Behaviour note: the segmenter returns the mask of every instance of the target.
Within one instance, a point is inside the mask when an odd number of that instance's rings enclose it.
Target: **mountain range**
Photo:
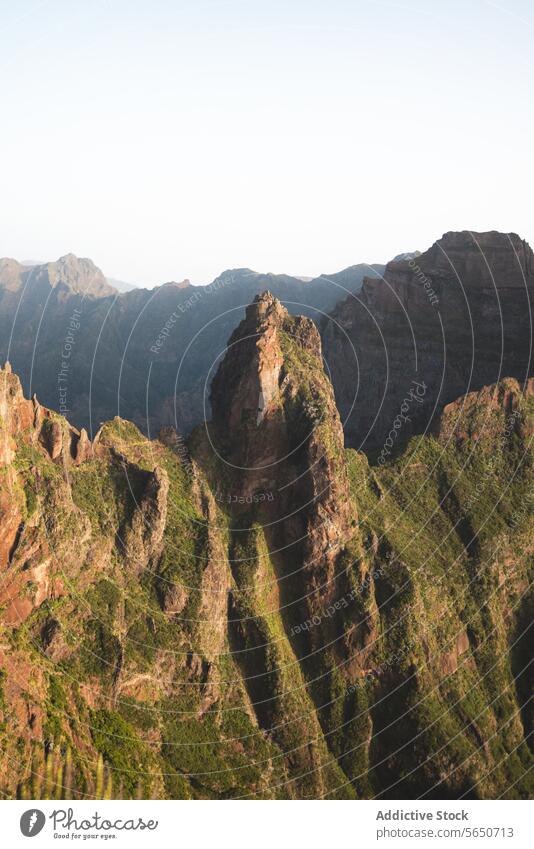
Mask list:
[[[326,279],[307,281],[246,271],[226,272],[205,289],[185,283],[117,295],[90,261],[66,257],[34,273],[11,261],[1,261],[0,337],[11,360],[0,371],[0,628],[0,787],[5,796],[23,798],[482,798],[532,798],[532,589],[534,512],[534,393],[529,340],[534,265],[530,247],[515,234],[450,232],[423,254],[404,254],[359,282],[360,268],[343,274],[342,298]]]
[[[91,261],[68,255],[58,261],[29,268],[11,259],[0,260],[0,360],[10,360],[28,394],[36,392],[44,404],[67,413],[75,426],[84,427],[94,435],[101,422],[118,414],[135,422],[146,433],[156,433],[162,425],[173,425],[185,433],[202,420],[211,377],[229,336],[244,315],[246,304],[267,287],[294,313],[302,312],[320,321],[340,299],[359,290],[366,275],[381,275],[385,266],[362,264],[308,281],[286,275],[260,274],[244,268],[226,271],[207,286],[193,286],[188,281],[167,283],[152,290],[138,288],[119,294]],[[57,388],[63,361],[69,360],[69,377],[67,390]]]

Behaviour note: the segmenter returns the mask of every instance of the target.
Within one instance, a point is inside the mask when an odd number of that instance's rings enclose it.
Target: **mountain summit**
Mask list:
[[[65,293],[80,295],[95,298],[105,297],[116,294],[116,290],[109,284],[101,271],[90,259],[76,257],[73,253],[60,257],[58,261],[28,266],[8,258],[0,259],[0,288],[15,292],[19,291],[24,288],[35,288],[44,292],[48,289],[61,289]]]
[[[215,464],[231,491],[245,497],[246,504],[260,492],[271,492],[274,496],[257,514],[268,513],[271,525],[266,531],[269,547],[280,550],[279,562],[299,560],[305,569],[321,564],[319,571],[323,571],[323,591],[328,596],[334,588],[329,585],[340,543],[347,537],[350,524],[348,482],[343,459],[343,432],[331,385],[323,369],[320,335],[312,319],[300,316],[292,316],[269,291],[258,296],[247,309],[245,318],[230,337],[226,353],[213,381],[211,395],[213,422],[208,431]]]
[[[365,278],[359,298],[348,298],[337,306],[326,323],[323,335],[325,357],[329,366],[339,408],[344,419],[347,444],[372,450],[381,449],[403,404],[405,417],[398,444],[404,443],[411,433],[420,433],[432,425],[443,406],[459,396],[510,376],[523,381],[533,373],[531,312],[534,299],[534,256],[529,245],[517,235],[494,232],[478,233],[464,231],[447,233],[422,255],[390,262],[382,279]],[[405,403],[413,381],[425,386],[421,403]]]

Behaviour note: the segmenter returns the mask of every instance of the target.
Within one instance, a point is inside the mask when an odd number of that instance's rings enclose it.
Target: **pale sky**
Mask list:
[[[187,277],[196,283],[210,282],[224,268],[247,266],[257,270],[314,276],[360,262],[381,262],[405,250],[424,249],[449,229],[514,231],[534,242],[532,144],[534,124],[532,103],[534,6],[529,0],[407,0],[400,2],[361,0],[87,0],[1,0],[0,5],[0,256],[48,261],[68,252],[90,257],[110,276],[146,285]]]

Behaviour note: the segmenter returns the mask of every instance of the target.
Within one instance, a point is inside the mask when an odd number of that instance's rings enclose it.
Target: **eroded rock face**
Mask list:
[[[218,370],[212,386],[211,401],[214,421],[220,428],[232,430],[236,435],[248,433],[250,424],[259,425],[268,413],[268,409],[278,396],[280,373],[283,362],[279,333],[288,315],[278,300],[266,291],[247,308],[246,317],[230,338],[225,356]]]
[[[507,378],[496,384],[482,387],[480,390],[471,392],[448,404],[444,407],[436,423],[435,432],[440,441],[444,443],[451,441],[460,447],[472,440],[489,452],[502,449],[505,443],[516,436],[527,450],[529,437],[533,437],[529,416],[524,414],[529,401],[534,395],[534,378],[530,378],[521,383],[514,378]]]
[[[354,534],[356,509],[349,494],[347,472],[343,455],[343,435],[331,387],[322,367],[320,335],[310,318],[292,317],[272,294],[265,291],[247,308],[246,317],[230,338],[225,356],[212,383],[213,422],[195,435],[192,455],[206,473],[217,500],[230,518],[229,555],[233,581],[229,589],[228,633],[258,724],[285,748],[293,734],[303,742],[293,757],[297,772],[308,776],[310,794],[321,794],[332,779],[322,746],[311,748],[311,740],[322,733],[309,696],[302,692],[306,674],[314,675],[306,658],[310,651],[321,651],[328,628],[318,628],[296,639],[292,626],[315,616],[343,593],[340,561],[346,543]],[[294,793],[301,795],[305,785],[296,780]],[[290,730],[282,718],[287,715],[294,716]],[[273,631],[273,618],[281,621]]]
[[[6,363],[0,371],[0,463],[10,464],[13,458],[17,439],[28,445],[32,445],[45,452],[52,461],[65,467],[74,464],[80,464],[92,454],[92,445],[84,428],[80,431],[73,427],[62,417],[40,404],[36,396],[31,401],[24,397],[21,384],[17,375],[13,374],[10,364]]]
[[[506,646],[518,617],[517,606],[506,603],[506,590],[516,599],[523,590],[529,556],[513,554],[509,542],[490,563],[483,529],[489,504],[499,504],[497,493],[524,452],[529,431],[531,384],[508,379],[457,399],[433,423],[442,459],[431,462],[434,438],[423,444],[423,456],[410,458],[405,469],[383,468],[375,476],[362,456],[349,451],[355,491],[350,496],[340,421],[322,368],[320,342],[312,327],[289,318],[268,292],[248,308],[246,319],[234,333],[213,384],[212,403],[214,418],[206,439],[197,440],[198,462],[208,470],[213,488],[220,492],[231,522],[230,562],[235,582],[230,593],[229,630],[260,726],[276,734],[284,677],[266,648],[269,632],[263,610],[280,610],[287,636],[317,707],[323,732],[340,736],[339,762],[364,794],[369,792],[365,770],[376,760],[381,782],[397,781],[396,750],[408,744],[422,720],[405,708],[425,692],[425,702],[436,715],[446,708],[438,694],[440,681],[452,679],[450,694],[479,687],[481,646],[499,628]],[[464,452],[480,452],[492,475],[481,488],[475,463],[456,493],[455,469]],[[445,788],[454,755],[449,751],[439,766],[424,767],[413,783],[406,782],[404,793],[438,780]],[[430,381],[419,375],[396,401],[400,409],[407,396],[408,412],[421,409],[432,394]],[[487,618],[477,613],[482,593],[498,579],[502,592]],[[458,579],[464,605],[467,592],[481,624],[472,628],[458,615]],[[528,251],[517,275],[503,276],[503,298],[513,307],[509,294],[528,269]],[[464,741],[469,748],[472,736],[484,750],[491,717],[487,726],[473,721]],[[454,564],[455,580],[442,573],[441,544],[453,537],[448,555]],[[474,273],[472,257],[462,270],[473,275],[473,290],[486,291],[488,275]],[[524,737],[522,722],[510,717],[510,735],[519,745]],[[426,518],[437,524],[435,544],[425,549]],[[441,261],[434,257],[433,293],[445,274]],[[429,370],[433,362],[431,338],[420,362]],[[519,524],[528,520],[528,510],[515,510],[510,520]],[[387,320],[389,305],[380,303],[383,292],[377,290],[375,302]],[[515,486],[518,496],[531,473],[524,471]],[[420,515],[422,491],[427,496],[422,524],[410,514]],[[505,459],[492,466],[490,458],[496,446]],[[405,307],[413,295],[408,284],[402,291]],[[359,498],[364,496],[364,519],[358,522]],[[466,240],[452,240],[463,258]],[[272,491],[272,501],[259,501],[259,492]],[[417,258],[398,262],[402,274]],[[494,265],[502,267],[499,238]],[[428,287],[423,286],[424,299],[433,310]],[[451,306],[445,312],[452,323]]]
[[[118,417],[102,426],[93,444],[61,417],[23,395],[18,379],[8,367],[0,372],[0,434],[2,438],[0,508],[0,631],[0,716],[2,793],[40,796],[50,775],[54,784],[66,776],[72,796],[99,792],[93,767],[114,726],[127,735],[133,760],[130,779],[120,778],[107,754],[105,769],[118,797],[137,793],[139,765],[145,765],[144,792],[160,797],[254,793],[263,797],[303,795],[292,783],[297,766],[273,740],[264,736],[228,644],[228,598],[235,586],[229,565],[227,538],[217,502],[175,431],[149,443],[134,426]],[[206,757],[203,750],[195,768],[189,747],[175,744],[182,734],[186,743],[202,725],[216,748]],[[200,780],[198,793],[181,774],[188,769],[217,777]],[[226,746],[232,747],[231,761],[239,769],[221,784],[218,776],[227,775]],[[342,782],[342,775],[333,767],[329,769],[332,787]],[[325,743],[319,742],[321,762],[329,760]],[[212,725],[215,715],[223,716],[224,726]],[[316,719],[310,736],[321,735]],[[285,790],[270,789],[269,782]]]
[[[294,597],[304,585],[308,592],[302,611],[310,613],[315,605],[335,596],[335,562],[348,537],[357,511],[350,500],[343,454],[343,434],[331,387],[322,367],[320,336],[312,320],[293,316],[267,291],[248,307],[246,317],[231,337],[225,357],[213,381],[211,401],[214,416],[211,439],[221,478],[220,489],[227,489],[232,499],[230,503],[234,516],[256,513],[266,518],[266,537],[282,571],[292,572],[291,562],[299,562],[302,580],[290,580]],[[260,496],[268,492],[273,498],[260,500]]]
[[[144,568],[154,568],[161,554],[162,544],[167,514],[167,502],[169,487],[168,476],[164,469],[156,467],[153,472],[146,473],[146,480],[143,492],[136,504],[132,519],[127,528],[124,537],[124,549],[126,562],[135,575],[139,575]]]
[[[505,377],[514,377],[523,382],[532,372],[530,306],[534,296],[534,257],[529,245],[514,234],[466,232],[448,232],[426,252],[417,257],[388,263],[383,279],[365,279],[360,296],[350,297],[336,308],[323,332],[323,345],[345,429],[347,445],[381,452],[384,448],[398,450],[411,434],[423,432],[445,405],[459,396]],[[410,400],[410,392],[416,382],[424,387],[420,403]],[[392,445],[385,445],[388,436]]]
[[[24,398],[21,385],[17,376],[12,373],[11,365],[7,362],[4,368],[0,370],[0,463],[9,464],[13,458],[14,444],[14,435],[34,425],[35,409],[33,403]]]

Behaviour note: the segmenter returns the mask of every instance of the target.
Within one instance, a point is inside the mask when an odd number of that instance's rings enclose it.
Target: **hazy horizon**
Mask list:
[[[130,2],[70,4],[61,0],[2,5],[0,70],[5,80],[0,99],[4,121],[0,255],[24,260],[36,257],[48,262],[68,252],[92,259],[109,277],[144,286],[188,278],[195,284],[210,283],[222,270],[235,267],[313,277],[362,262],[381,263],[406,250],[425,250],[446,231],[458,229],[514,231],[529,241],[532,178],[522,164],[529,161],[534,122],[528,105],[532,79],[531,43],[534,10],[526,1],[451,3],[444,8],[391,2],[271,2]]]
[[[298,279],[309,280],[343,271],[352,266],[361,265],[368,265],[370,270],[373,265],[385,265],[396,256],[417,251],[423,252],[431,247],[431,243],[422,248],[412,246],[386,258],[381,258],[368,262],[364,260],[356,260],[347,266],[337,268],[333,267],[326,271],[311,275],[296,272],[292,274],[282,269],[276,271],[254,268],[237,264],[220,269],[210,280],[192,280],[187,274],[166,280],[157,280],[140,283],[134,280],[129,280],[124,277],[109,275],[95,257],[82,257],[77,255],[79,259],[90,259],[96,267],[100,269],[111,284],[117,283],[128,284],[134,287],[151,289],[169,283],[180,283],[187,280],[194,286],[208,286],[221,274],[227,271],[248,270],[254,273],[263,274],[289,275]],[[46,259],[21,259],[17,257],[0,256],[0,259],[13,259],[25,266],[44,265],[58,260],[73,251],[65,251],[59,256]],[[530,244],[530,240],[522,233],[518,233],[518,235]],[[465,230],[470,228],[452,228],[459,230]],[[444,233],[432,240],[437,241]],[[473,233],[478,232],[471,229]]]

